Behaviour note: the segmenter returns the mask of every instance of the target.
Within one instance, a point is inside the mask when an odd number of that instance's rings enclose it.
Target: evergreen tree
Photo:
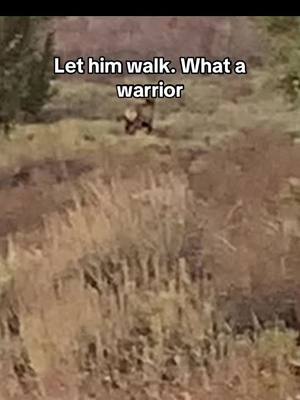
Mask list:
[[[48,18],[42,17],[18,16],[20,17],[0,17],[0,123],[6,135],[8,134],[11,124],[15,122],[21,115],[30,115],[36,117],[51,95],[51,88],[50,84],[52,78],[53,34],[45,32],[45,25]]]

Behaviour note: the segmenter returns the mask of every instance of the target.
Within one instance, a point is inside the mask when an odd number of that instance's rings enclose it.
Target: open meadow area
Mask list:
[[[17,121],[7,136],[0,136],[0,334],[0,400],[300,400],[300,115],[298,102],[291,103],[277,85],[271,67],[254,66],[247,75],[179,77],[171,78],[185,86],[182,98],[156,100],[152,134],[125,135],[123,122],[117,119],[133,101],[117,98],[115,82],[58,79],[53,82],[56,92],[43,109],[38,122]],[[135,84],[143,78],[123,77],[124,81]]]

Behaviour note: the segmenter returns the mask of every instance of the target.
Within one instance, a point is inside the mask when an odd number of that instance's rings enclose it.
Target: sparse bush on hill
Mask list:
[[[278,72],[278,87],[283,90],[289,100],[293,103],[295,103],[299,97],[300,89],[300,17],[296,16],[270,16],[261,18],[262,25],[269,39],[271,51],[269,61],[273,69]]]
[[[17,16],[19,17],[0,17],[0,123],[4,129],[4,133],[8,134],[11,124],[23,117],[29,116],[36,118],[39,112],[48,100],[51,94],[50,82],[52,75],[50,68],[50,63],[52,58],[53,40],[53,33],[45,33],[45,25],[48,19],[44,17]]]

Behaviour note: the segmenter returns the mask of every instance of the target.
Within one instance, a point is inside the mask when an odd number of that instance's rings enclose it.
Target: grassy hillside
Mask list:
[[[299,192],[300,188],[299,141],[300,113],[290,106],[272,82],[272,71],[253,70],[245,77],[196,78],[185,80],[185,96],[179,100],[160,100],[156,104],[155,127],[165,135],[127,137],[117,117],[128,104],[117,98],[113,84],[77,82],[55,82],[60,90],[43,112],[43,123],[17,125],[12,132],[10,141],[1,138],[2,153],[0,164],[0,296],[0,397],[6,400],[129,399],[146,400],[243,399],[248,400],[295,399],[299,397],[299,236]]]

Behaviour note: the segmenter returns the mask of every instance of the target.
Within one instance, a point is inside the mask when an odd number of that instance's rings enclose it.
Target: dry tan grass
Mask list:
[[[192,267],[182,255],[182,248],[193,224],[195,202],[188,188],[186,177],[170,174],[155,174],[144,171],[138,176],[125,180],[116,176],[109,186],[97,177],[81,181],[81,190],[73,193],[76,207],[65,216],[55,215],[45,221],[45,239],[42,249],[25,249],[19,243],[12,244],[7,260],[3,260],[1,267],[3,305],[0,318],[4,325],[12,311],[20,323],[20,332],[13,338],[10,329],[3,332],[3,366],[12,371],[17,359],[20,365],[26,364],[21,355],[25,348],[28,355],[28,362],[37,375],[39,393],[56,398],[61,395],[53,389],[52,371],[59,373],[68,395],[75,399],[79,392],[87,398],[88,394],[108,398],[129,398],[128,387],[141,399],[150,398],[158,390],[158,398],[170,399],[185,398],[230,399],[234,398],[253,399],[284,399],[297,393],[296,379],[289,369],[289,360],[296,357],[295,334],[279,326],[263,331],[254,323],[257,340],[252,342],[247,333],[236,338],[218,310],[215,291],[212,281],[190,273]],[[22,399],[29,386],[30,374],[24,371],[21,389],[15,389]],[[2,386],[5,399],[7,388]]]
[[[299,212],[288,204],[279,210],[281,185],[289,175],[297,176],[298,153],[269,135],[261,136],[261,129],[247,139],[247,128],[267,124],[290,130],[298,127],[298,116],[284,108],[280,99],[264,98],[261,89],[252,93],[247,84],[233,81],[234,91],[227,92],[229,83],[218,86],[207,80],[206,84],[190,82],[189,95],[179,104],[162,102],[158,121],[172,126],[170,139],[117,137],[121,127],[109,119],[121,105],[111,103],[100,109],[97,98],[113,96],[101,93],[101,87],[85,86],[85,94],[100,119],[95,121],[65,120],[52,125],[30,125],[17,128],[10,143],[3,142],[5,156],[1,160],[3,166],[19,165],[26,158],[44,159],[50,153],[59,159],[82,152],[99,158],[98,169],[80,179],[78,184],[66,183],[66,189],[71,193],[73,207],[64,213],[45,217],[44,228],[33,233],[39,245],[27,247],[29,241],[11,239],[7,258],[0,262],[0,378],[0,396],[6,400],[49,399],[155,399],[174,400],[215,399],[296,400],[299,395],[296,334],[279,321],[263,328],[254,313],[250,315],[252,331],[238,335],[225,319],[220,291],[233,282],[259,297],[265,290],[263,283],[271,284],[280,301],[279,291],[283,286],[285,274],[279,260],[294,248],[296,257],[291,262],[292,276],[297,285],[298,241],[288,237],[293,229],[290,223]],[[212,151],[203,164],[198,158],[189,170],[189,165],[202,136],[208,132],[221,139],[241,129],[245,132],[225,150]],[[73,99],[74,90],[72,86],[60,102],[73,100],[76,110],[82,108],[78,97]],[[206,267],[213,266],[214,280],[203,271],[201,262],[204,255]],[[249,309],[231,304],[237,319]],[[96,141],[84,141],[84,134],[92,135]],[[189,184],[201,198],[194,199]],[[178,168],[181,161],[189,177]],[[286,212],[289,220],[280,228]],[[194,139],[180,141],[185,134]],[[210,92],[219,95],[208,100]],[[181,151],[183,160],[176,160]]]

